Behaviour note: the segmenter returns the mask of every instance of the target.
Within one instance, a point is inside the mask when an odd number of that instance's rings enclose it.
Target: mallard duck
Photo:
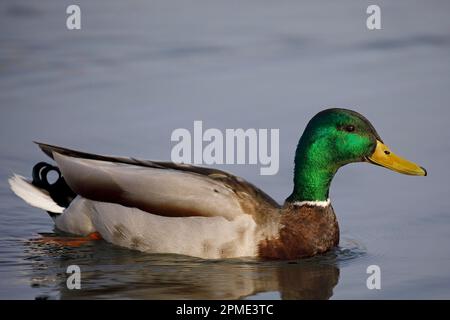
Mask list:
[[[323,253],[339,244],[339,226],[329,198],[330,183],[339,168],[347,164],[357,162],[369,162],[407,175],[426,176],[425,169],[394,154],[384,143],[370,122],[360,114],[352,110],[334,108],[321,111],[310,120],[296,147],[293,190],[282,206],[255,186],[241,178],[220,170],[183,164],[90,154],[41,143],[39,147],[56,162],[56,166],[39,162],[33,169],[33,180],[29,181],[18,175],[13,175],[9,181],[12,190],[30,205],[46,210],[53,219],[57,229],[75,235],[96,239],[101,238],[116,245],[146,252],[180,254],[210,259],[241,257],[257,257],[265,259],[294,259],[308,257]],[[56,183],[50,184],[46,174],[54,170],[60,175]]]

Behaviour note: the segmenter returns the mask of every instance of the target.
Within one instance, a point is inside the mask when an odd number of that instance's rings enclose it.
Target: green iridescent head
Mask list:
[[[395,155],[383,144],[382,140],[370,122],[360,114],[352,110],[334,108],[321,111],[310,120],[298,144],[295,157],[294,186],[293,194],[286,201],[323,201],[328,199],[329,185],[337,170],[344,165],[355,162],[371,162],[405,174],[416,175],[426,175],[426,170],[410,162]]]

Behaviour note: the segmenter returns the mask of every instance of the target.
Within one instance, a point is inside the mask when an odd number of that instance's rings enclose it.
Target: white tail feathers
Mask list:
[[[10,185],[11,189],[17,196],[21,198],[27,203],[32,206],[51,212],[56,213],[62,213],[66,209],[60,206],[43,190],[36,187],[29,182],[23,177],[19,175],[15,174],[8,180]]]

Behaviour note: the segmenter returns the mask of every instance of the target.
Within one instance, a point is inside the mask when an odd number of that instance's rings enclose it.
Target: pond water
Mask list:
[[[65,26],[67,1],[29,1],[5,0],[0,6],[0,299],[49,299],[113,298],[176,299],[180,298],[239,299],[387,299],[450,298],[450,201],[448,184],[450,180],[450,89],[450,3],[446,1],[378,1],[382,11],[382,30],[370,31],[365,27],[367,1],[324,1],[320,3],[293,1],[118,1],[78,0],[82,13],[82,30],[69,32]],[[119,248],[102,241],[91,242],[78,247],[64,247],[42,240],[57,235],[47,214],[24,203],[9,190],[7,179],[13,172],[29,176],[34,163],[47,159],[31,141],[35,140],[96,153],[169,160],[172,146],[170,135],[175,128],[192,128],[194,120],[202,120],[206,128],[280,128],[280,169],[277,175],[262,176],[257,165],[225,165],[217,167],[245,177],[282,203],[291,190],[294,149],[307,121],[317,112],[330,106],[354,109],[367,117],[391,149],[428,169],[428,177],[409,177],[367,164],[348,165],[339,171],[332,184],[331,197],[341,228],[342,245],[326,255],[299,261],[264,262],[252,259],[213,260],[209,261],[184,256],[147,254]],[[67,290],[65,269],[74,263],[82,269],[82,290]],[[381,270],[381,290],[368,290],[366,268],[377,264]]]

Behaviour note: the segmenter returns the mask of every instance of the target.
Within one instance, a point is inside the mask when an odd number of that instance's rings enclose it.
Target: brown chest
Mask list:
[[[339,241],[339,229],[336,217],[332,206],[323,207],[301,206],[300,207],[288,204],[282,210],[279,226],[279,232],[277,237],[261,240],[258,245],[258,255],[263,258],[270,259],[293,259],[313,256],[317,254],[323,253],[338,245]]]

